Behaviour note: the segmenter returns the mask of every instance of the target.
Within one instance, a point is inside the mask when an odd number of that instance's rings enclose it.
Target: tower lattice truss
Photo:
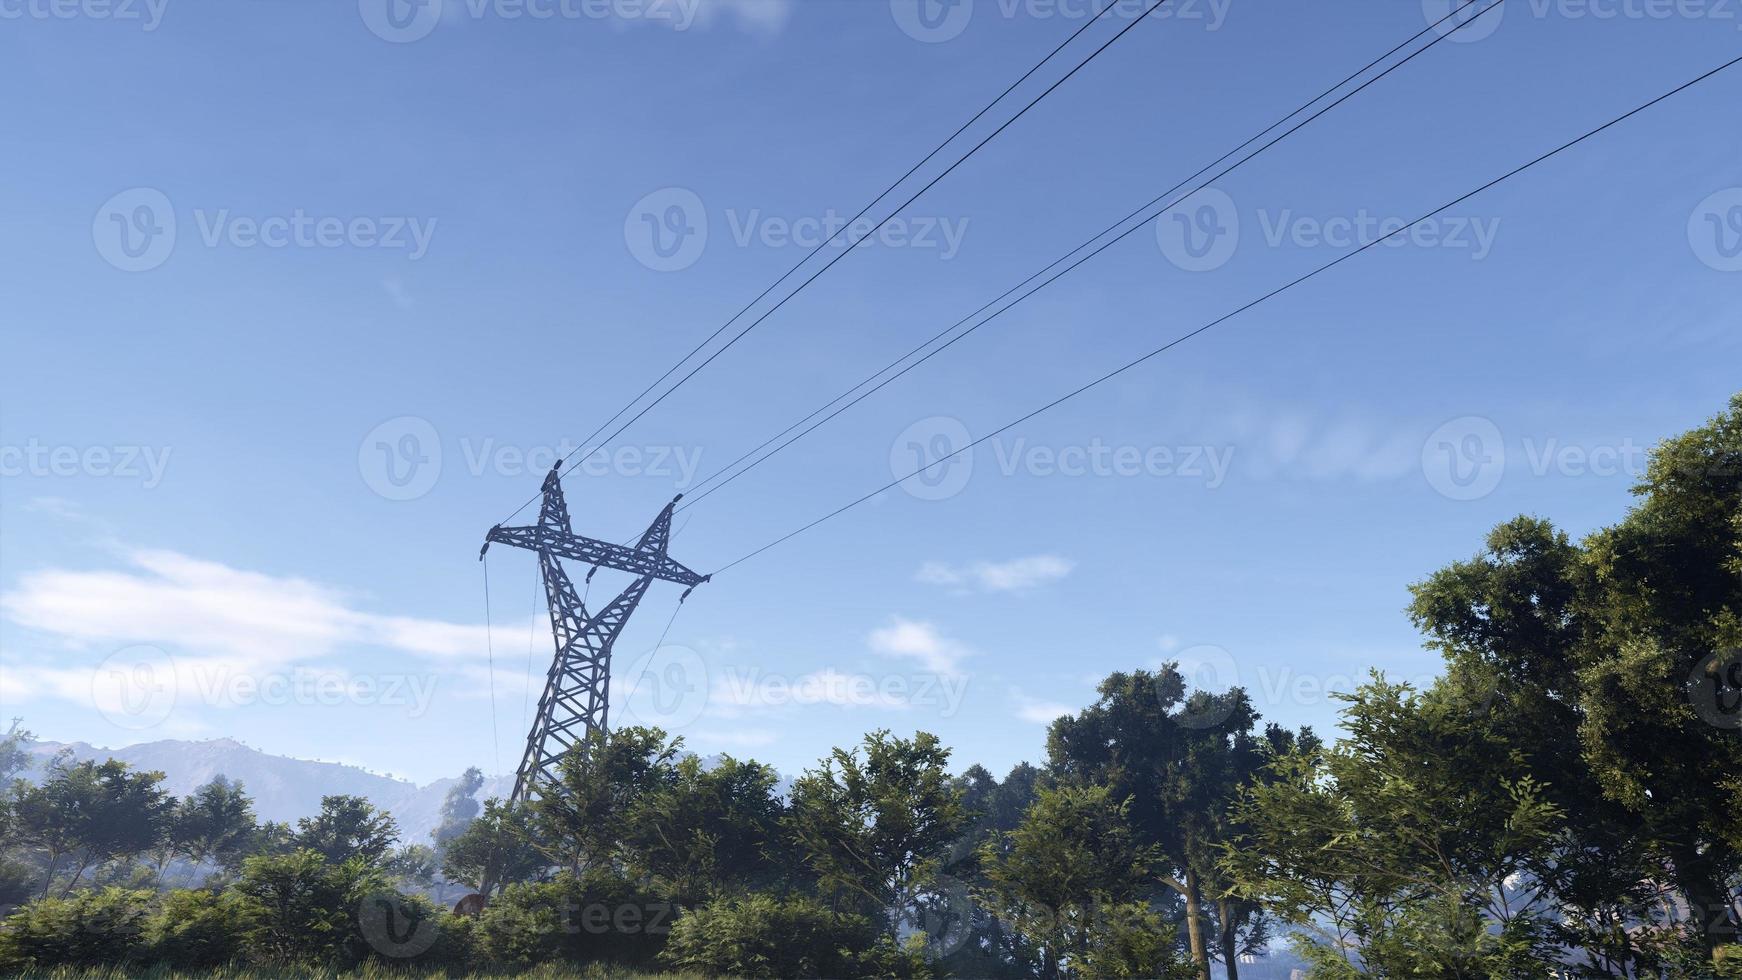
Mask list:
[[[555,780],[561,757],[582,744],[589,730],[607,731],[610,663],[613,644],[654,579],[674,582],[692,589],[708,579],[667,556],[674,507],[681,495],[667,504],[636,545],[630,547],[573,534],[557,468],[544,478],[541,512],[536,526],[492,527],[479,557],[495,542],[536,552],[545,585],[555,647],[555,653],[517,774],[512,800],[519,801]],[[591,564],[588,578],[601,567],[634,574],[632,583],[596,613],[589,612],[564,569],[563,559]]]

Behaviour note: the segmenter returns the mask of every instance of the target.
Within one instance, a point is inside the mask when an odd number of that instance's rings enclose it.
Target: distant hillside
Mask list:
[[[229,738],[196,741],[162,740],[110,750],[85,743],[35,742],[29,748],[39,761],[27,778],[39,778],[45,761],[63,749],[70,749],[75,760],[116,758],[137,768],[165,772],[164,788],[173,795],[184,797],[219,774],[244,783],[259,819],[291,822],[318,812],[323,795],[359,795],[393,814],[401,829],[401,843],[426,843],[439,821],[440,805],[460,774],[422,785],[343,764],[299,759],[265,753]],[[488,777],[476,798],[507,797],[513,789],[513,776]],[[782,777],[775,790],[783,796],[790,791],[791,779]],[[704,757],[703,766],[712,766],[719,757]]]
[[[429,843],[429,833],[437,826],[440,804],[459,774],[423,786],[344,764],[306,760],[268,754],[228,738],[197,741],[163,740],[114,749],[100,748],[84,743],[37,742],[29,748],[41,760],[31,776],[36,778],[47,759],[63,749],[70,749],[75,760],[116,758],[138,768],[165,772],[165,790],[182,797],[220,774],[243,783],[254,801],[256,815],[263,820],[290,821],[317,813],[323,795],[344,794],[359,795],[393,814],[400,825],[403,843]],[[512,776],[487,779],[477,798],[481,800],[494,796],[506,797],[512,789]]]

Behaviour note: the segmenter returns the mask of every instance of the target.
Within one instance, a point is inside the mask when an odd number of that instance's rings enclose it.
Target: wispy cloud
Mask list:
[[[738,28],[747,32],[772,35],[783,29],[794,11],[797,0],[689,0],[699,3],[696,20],[698,24],[706,26],[721,18],[729,18]]]
[[[1036,555],[999,562],[981,561],[962,566],[941,562],[926,562],[917,572],[916,579],[923,583],[961,588],[971,586],[985,592],[1016,592],[1029,590],[1062,579],[1076,567],[1074,561],[1055,555]]]
[[[1025,695],[1019,690],[1012,690],[1012,697],[1016,704],[1016,716],[1022,720],[1032,723],[1045,725],[1062,716],[1076,713],[1079,708],[1052,701],[1032,698]]]
[[[868,641],[872,651],[882,655],[916,660],[925,670],[942,675],[951,676],[962,674],[961,661],[970,655],[970,651],[962,645],[943,636],[931,623],[905,619],[898,616],[893,619],[891,625],[872,631]]]
[[[32,664],[22,655],[9,656],[0,691],[10,701],[42,696],[92,703],[95,664],[115,650],[132,644],[150,644],[174,654],[176,680],[185,687],[220,676],[258,675],[316,664],[341,649],[372,648],[441,662],[450,670],[480,669],[487,636],[483,626],[364,611],[344,591],[302,578],[249,571],[167,550],[123,551],[125,567],[114,570],[49,569],[23,574],[16,587],[0,596],[0,616],[86,661],[80,666],[66,667],[67,657]],[[524,638],[524,621],[497,627]]]

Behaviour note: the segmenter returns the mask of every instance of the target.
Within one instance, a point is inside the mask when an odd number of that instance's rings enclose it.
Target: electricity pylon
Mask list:
[[[583,741],[590,730],[607,731],[609,672],[612,646],[651,583],[656,579],[688,586],[683,596],[708,579],[668,557],[673,509],[682,494],[670,501],[633,548],[573,534],[557,468],[553,468],[542,483],[543,501],[536,526],[492,527],[480,552],[481,561],[491,543],[500,543],[537,552],[545,584],[556,651],[517,774],[512,800],[518,803],[554,780],[560,759]],[[593,565],[587,579],[601,567],[627,572],[637,577],[625,590],[596,613],[590,614],[572,585],[560,559],[568,559]]]

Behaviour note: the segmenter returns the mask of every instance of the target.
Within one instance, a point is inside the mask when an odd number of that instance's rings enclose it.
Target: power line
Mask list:
[[[633,424],[788,302],[852,251],[857,244],[869,237],[1004,131],[1168,0],[1157,0],[1109,39],[903,202],[814,273],[613,432],[601,440],[563,473],[571,471]],[[558,463],[562,466],[596,436],[703,349],[818,253],[834,242],[840,231],[821,243],[742,309],[741,309],[585,439]],[[865,206],[843,229],[850,230],[856,221],[941,151],[1114,7],[1109,4],[966,122],[911,169]],[[536,493],[500,523],[506,523],[539,498]]]
[[[1134,218],[1140,215],[1301,113],[1480,1],[1467,0],[1459,7],[1295,109],[1180,182],[1118,220],[959,321],[925,341],[881,369],[690,488],[692,496],[682,509],[688,509],[866,398],[980,328],[1110,246],[1260,154],[1481,17],[1505,0],[1496,0],[1473,17],[1457,25],[1344,96],[1174,200],[1154,215],[1144,215],[1135,226],[930,352],[877,384],[708,490],[695,495],[695,490],[708,484],[773,443],[988,310]]]
[[[1537,157],[1394,230],[1349,251],[1327,263],[1105,374],[968,444],[836,509],[723,566],[713,574],[718,575],[897,486],[902,482],[933,468],[1057,406],[1130,370],[1248,310],[1476,196],[1497,185],[1742,62],[1742,56],[1722,64]]]
[[[496,699],[494,691],[493,640],[493,628],[491,622],[491,607],[489,574],[487,559],[480,557],[483,568],[486,629],[488,692],[491,708],[493,763],[496,769],[500,772],[500,762]]]

